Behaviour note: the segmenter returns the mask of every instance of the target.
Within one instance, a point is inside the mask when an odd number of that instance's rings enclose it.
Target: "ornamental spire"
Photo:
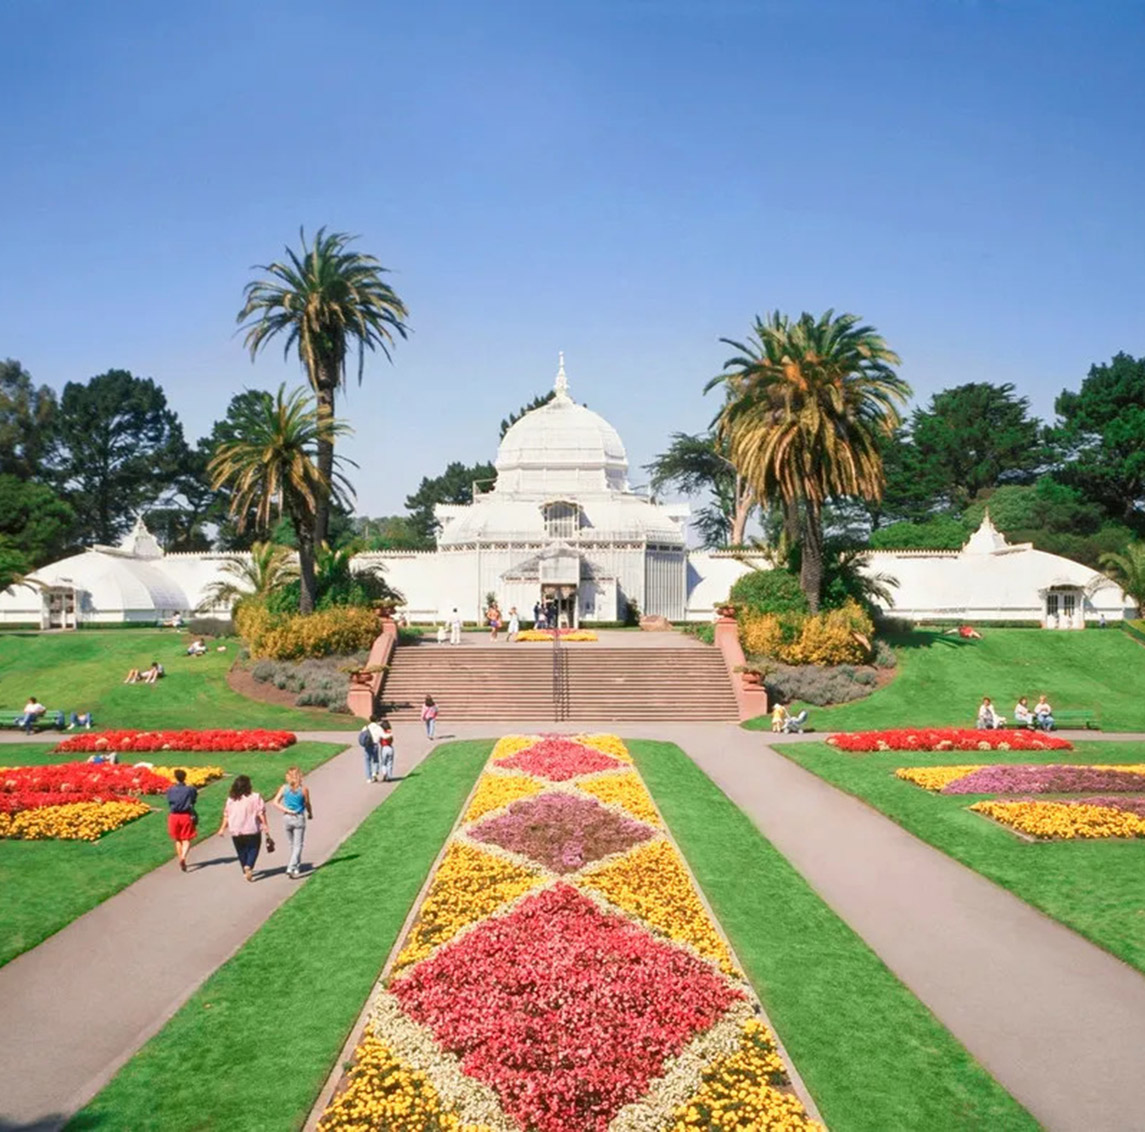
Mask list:
[[[554,385],[554,389],[555,399],[559,401],[566,401],[570,399],[568,391],[568,383],[565,371],[564,358],[563,351],[559,351],[559,366]]]

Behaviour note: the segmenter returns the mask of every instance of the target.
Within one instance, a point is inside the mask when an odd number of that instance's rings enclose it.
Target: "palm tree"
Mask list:
[[[764,320],[757,317],[749,343],[720,339],[739,352],[705,388],[724,385],[727,399],[717,419],[717,433],[727,445],[728,455],[760,500],[779,500],[790,525],[798,525],[802,553],[800,583],[812,610],[818,610],[823,576],[822,506],[827,500],[850,496],[878,500],[885,484],[879,441],[901,423],[900,409],[911,389],[891,368],[900,361],[874,329],[861,324],[857,316],[829,311],[817,318],[805,312],[794,322],[777,311]]]
[[[208,466],[213,491],[227,484],[233,492],[229,510],[241,533],[250,517],[261,527],[269,527],[275,509],[290,519],[298,541],[301,584],[300,609],[303,613],[313,612],[315,601],[315,514],[321,500],[333,498],[346,503],[353,492],[338,469],[341,459],[335,459],[331,476],[324,475],[316,460],[320,443],[333,444],[334,438],[350,431],[347,423],[320,415],[308,394],[299,388],[287,396],[282,385],[274,398],[249,405],[235,422],[237,438],[219,445]]]
[[[1100,564],[1106,574],[1120,586],[1124,594],[1133,600],[1140,610],[1145,607],[1145,542],[1130,542],[1122,553],[1106,553],[1101,555]]]
[[[345,382],[348,351],[356,344],[358,356],[358,381],[362,381],[365,351],[381,350],[389,361],[396,336],[407,337],[407,309],[394,290],[381,280],[386,270],[375,257],[348,249],[354,237],[320,228],[310,246],[300,229],[301,252],[286,248],[286,260],[256,267],[268,276],[248,283],[244,290],[245,302],[237,318],[246,332],[244,341],[253,358],[273,336],[285,334],[284,355],[295,348],[317,399],[319,421],[333,421],[335,393]],[[334,433],[318,439],[318,468],[327,482],[332,482]],[[326,540],[329,509],[329,496],[319,493],[312,543],[317,547]]]
[[[294,562],[294,553],[290,548],[273,543],[255,541],[248,554],[237,554],[227,559],[220,567],[220,573],[227,576],[214,582],[205,589],[200,611],[226,604],[233,605],[246,596],[264,599],[273,591],[298,578],[298,569]]]

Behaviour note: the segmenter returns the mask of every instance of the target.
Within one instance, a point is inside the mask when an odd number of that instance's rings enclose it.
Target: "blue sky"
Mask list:
[[[438,3],[316,2],[151,4],[10,1],[0,6],[3,269],[0,273],[0,350],[56,389],[116,366],[159,380],[192,439],[207,431],[234,391],[303,380],[276,349],[252,365],[233,329],[250,266],[277,258],[303,225],[353,232],[386,266],[411,312],[412,335],[388,364],[377,356],[341,406],[358,431],[344,450],[356,460],[360,511],[400,512],[405,495],[451,459],[492,459],[500,418],[552,384],[558,350],[565,350],[572,394],[613,421],[628,445],[633,484],[672,431],[702,429],[715,406],[700,390],[730,353],[717,339],[745,336],[756,312],[852,310],[876,326],[900,354],[917,399],[966,380],[1012,381],[1047,416],[1057,393],[1118,350],[1145,353],[1144,100],[1145,4],[975,2],[676,2]]]

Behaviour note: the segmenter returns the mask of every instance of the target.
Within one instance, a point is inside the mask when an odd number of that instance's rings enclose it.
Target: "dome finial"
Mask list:
[[[565,372],[564,357],[563,351],[559,351],[559,366],[554,385],[555,400],[569,400],[568,385],[567,377]]]

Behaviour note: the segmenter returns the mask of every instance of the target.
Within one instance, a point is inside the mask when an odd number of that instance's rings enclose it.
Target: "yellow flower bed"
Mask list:
[[[568,632],[562,632],[560,636],[561,642],[594,642],[598,640],[598,636],[595,632],[588,630],[575,630]],[[551,643],[553,639],[552,634],[543,630],[524,630],[518,633],[516,640],[520,642],[544,642]]]
[[[462,1123],[455,1114],[446,1110],[437,1091],[425,1074],[404,1064],[380,1039],[367,1029],[355,1052],[355,1060],[346,1088],[336,1096],[324,1113],[318,1125],[319,1132],[368,1132],[375,1129],[385,1129],[389,1132],[492,1132],[486,1126]]]
[[[1145,837],[1145,820],[1133,813],[1087,804],[1069,804],[1040,800],[1036,801],[984,801],[973,804],[970,809],[1026,834],[1041,839],[1088,839]]]
[[[1092,769],[1102,771],[1118,771],[1145,776],[1145,764],[1093,764]]]
[[[671,938],[692,945],[698,953],[717,962],[727,974],[737,974],[726,945],[714,926],[673,846],[666,840],[659,838],[632,851],[622,858],[586,873],[578,883],[600,893],[610,902]]]
[[[196,788],[202,788],[210,782],[223,777],[223,769],[218,766],[185,766],[186,778],[186,785]],[[157,774],[169,779],[174,782],[174,772],[177,767],[161,766],[154,766],[153,771]]]
[[[607,804],[617,804],[637,819],[654,826],[662,826],[662,822],[652,801],[638,775],[633,772],[603,774],[595,778],[580,781],[577,788]]]
[[[424,901],[419,915],[396,962],[397,969],[424,959],[436,947],[450,939],[465,926],[489,915],[503,905],[542,883],[541,878],[515,864],[460,842],[454,842],[444,856]]]
[[[0,814],[0,839],[44,840],[48,839],[96,841],[104,834],[114,830],[148,813],[151,807],[134,800],[72,803],[27,810],[12,814]]]
[[[495,745],[491,754],[491,761],[502,761],[538,742],[540,737],[536,735],[524,735],[516,734],[502,737]]]
[[[570,737],[576,742],[592,748],[616,758],[621,761],[631,764],[633,760],[624,743],[618,736],[611,734],[581,734]]]
[[[532,796],[540,792],[543,786],[534,779],[525,775],[498,775],[484,774],[479,782],[469,807],[464,816],[464,821],[469,822],[475,821],[486,814],[518,800]]]
[[[823,1129],[823,1125],[809,1118],[798,1097],[775,1086],[789,1084],[786,1070],[775,1048],[772,1035],[762,1023],[753,1019],[745,1023],[739,1051],[719,1060],[703,1074],[703,1084],[697,1093],[673,1114],[672,1132],[741,1130],[751,1132],[809,1132]]]
[[[897,777],[913,783],[930,791],[936,792],[940,791],[952,782],[984,768],[982,764],[974,765],[898,768],[895,772]]]

